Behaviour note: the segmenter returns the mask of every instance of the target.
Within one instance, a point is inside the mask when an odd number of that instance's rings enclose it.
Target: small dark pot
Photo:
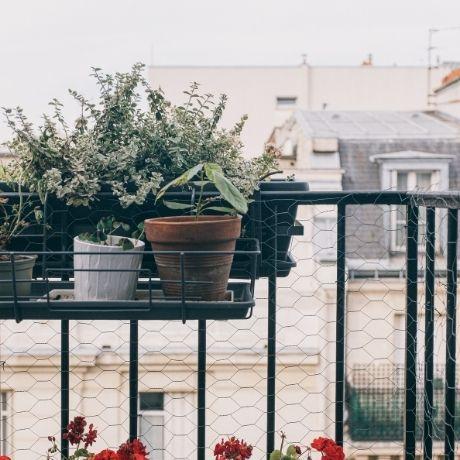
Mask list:
[[[16,256],[15,261],[16,293],[18,297],[26,297],[30,296],[31,290],[31,282],[33,274],[33,270],[37,256],[25,256]],[[6,300],[2,297],[14,297],[12,261],[8,260],[6,261],[0,261],[0,300]]]
[[[153,218],[145,220],[145,231],[147,240],[151,242],[154,251],[217,251],[230,252],[235,250],[235,244],[241,232],[241,218],[229,216],[184,216],[176,217]],[[185,281],[190,282],[185,284],[185,295],[187,299],[199,299],[209,301],[216,301],[225,300],[226,291],[234,254],[185,254],[183,263]],[[182,292],[180,254],[155,254],[155,260],[162,283],[165,296],[180,298]]]

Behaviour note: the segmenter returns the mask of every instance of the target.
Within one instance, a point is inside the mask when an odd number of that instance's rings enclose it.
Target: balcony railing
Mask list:
[[[455,454],[457,393],[456,374],[458,213],[459,193],[344,192],[296,192],[263,191],[257,194],[245,226],[245,233],[234,254],[230,300],[219,305],[181,297],[171,301],[155,296],[160,289],[151,251],[145,253],[138,289],[148,292],[144,299],[128,302],[79,302],[51,296],[49,292],[73,289],[71,238],[96,217],[108,212],[137,223],[153,213],[147,208],[124,211],[105,201],[105,207],[92,210],[68,209],[54,202],[46,203],[44,225],[18,237],[15,250],[10,252],[12,264],[23,253],[38,255],[31,295],[18,296],[19,279],[14,278],[15,293],[0,300],[1,332],[0,354],[4,363],[0,390],[13,396],[10,408],[4,407],[3,448],[18,458],[38,456],[42,428],[35,427],[34,411],[48,401],[54,409],[40,407],[50,431],[59,413],[61,434],[72,416],[78,412],[100,420],[109,443],[118,438],[139,436],[139,416],[146,417],[138,394],[170,392],[173,402],[170,409],[154,406],[154,416],[163,418],[161,434],[154,435],[162,447],[153,450],[153,458],[209,458],[211,445],[220,436],[236,434],[255,444],[254,458],[263,458],[275,448],[280,428],[296,439],[325,433],[331,435],[353,455],[353,441],[404,440],[401,450],[407,459],[414,459],[421,448],[425,459],[433,457],[433,441],[443,437],[445,458],[453,460]],[[396,353],[404,353],[404,386],[398,390],[353,388],[346,382],[355,363],[394,362]],[[407,207],[406,254],[394,252],[391,246],[391,217],[395,205]],[[166,425],[175,417],[194,422],[180,429],[181,443],[175,443],[175,429]],[[442,391],[435,387],[435,360],[442,360],[445,370]],[[197,395],[191,408],[178,403],[187,391]],[[319,224],[325,216],[335,221],[328,229]],[[79,362],[91,355],[84,371],[78,370]],[[426,222],[419,222],[420,208],[426,209]],[[47,346],[54,351],[45,357],[39,346]],[[63,456],[68,453],[68,442],[61,438]],[[376,435],[362,435],[366,423]],[[402,329],[394,321],[394,315],[404,318]],[[425,365],[421,376],[418,364],[422,353]],[[393,287],[384,273],[395,273]],[[297,222],[295,216],[305,227],[304,237]],[[51,370],[59,368],[58,379]],[[48,326],[54,333],[42,333]],[[102,397],[107,391],[117,395]],[[98,340],[108,334],[107,341]]]

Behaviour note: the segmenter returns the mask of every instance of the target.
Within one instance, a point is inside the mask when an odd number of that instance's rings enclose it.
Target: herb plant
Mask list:
[[[261,156],[247,161],[243,156],[240,135],[246,120],[246,115],[230,130],[220,129],[219,124],[228,100],[224,94],[217,99],[209,94],[201,94],[195,82],[185,93],[186,102],[177,106],[168,101],[161,90],[153,89],[143,76],[144,64],[135,64],[129,73],[104,74],[98,67],[91,70],[99,90],[99,99],[94,103],[76,91],[70,90],[70,94],[79,106],[80,116],[70,124],[64,117],[62,103],[55,99],[50,102],[52,115],[44,115],[42,125],[34,129],[21,108],[4,108],[6,120],[14,135],[8,146],[17,157],[11,169],[23,177],[27,186],[36,191],[45,199],[47,194],[53,194],[70,205],[90,205],[102,189],[109,189],[117,196],[122,206],[126,207],[134,203],[142,204],[150,193],[155,194],[163,184],[168,182],[198,163],[216,163],[245,197],[250,196],[260,180],[276,170],[276,157],[270,148]]]
[[[42,221],[42,212],[40,207],[34,205],[33,200],[28,197],[25,197],[20,188],[19,188],[17,201],[13,201],[11,197],[7,196],[0,191],[0,251],[4,251],[8,250],[12,239],[23,231],[33,223]],[[0,260],[10,259],[8,255],[1,255]]]
[[[169,183],[160,190],[157,195],[157,200],[162,199],[165,193],[172,187],[190,186],[194,191],[198,191],[198,198],[190,203],[185,203],[174,201],[163,200],[163,204],[171,209],[187,211],[193,214],[197,217],[208,211],[215,211],[230,214],[246,214],[248,210],[248,202],[241,192],[234,186],[230,180],[226,178],[222,169],[218,164],[212,163],[205,163],[196,165]],[[216,195],[205,196],[205,189],[211,186],[214,186],[219,193]],[[229,206],[222,206],[217,203],[225,201]]]
[[[95,233],[83,233],[79,235],[79,239],[85,241],[97,244],[109,246],[120,246],[122,250],[130,250],[134,248],[132,241],[128,238],[125,237],[120,239],[117,243],[113,243],[110,238],[119,228],[125,232],[130,232],[130,225],[116,220],[113,216],[103,218],[97,223]],[[139,232],[141,227],[139,226],[137,232],[134,231],[133,238],[135,234],[139,240],[144,232]]]

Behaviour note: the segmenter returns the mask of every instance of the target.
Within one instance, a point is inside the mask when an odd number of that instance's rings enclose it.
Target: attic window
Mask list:
[[[297,103],[297,97],[291,96],[277,96],[276,101],[277,107],[282,108],[286,108],[295,107]]]

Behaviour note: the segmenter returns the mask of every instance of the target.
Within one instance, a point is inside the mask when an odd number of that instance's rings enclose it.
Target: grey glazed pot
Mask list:
[[[33,274],[33,270],[37,256],[22,255],[24,256],[16,256],[14,263],[16,282],[16,292],[18,297],[26,297],[30,296],[31,290],[31,282]],[[4,261],[0,261],[0,300],[9,300],[2,297],[11,297],[14,295],[13,282],[13,269],[11,260]]]

